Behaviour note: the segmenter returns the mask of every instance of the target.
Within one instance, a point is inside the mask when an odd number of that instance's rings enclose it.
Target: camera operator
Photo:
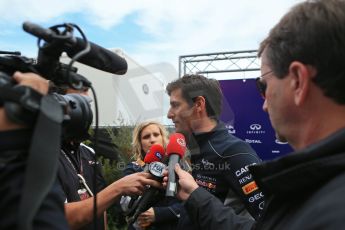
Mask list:
[[[22,220],[17,218],[20,211],[20,205],[23,195],[23,191],[27,165],[27,160],[33,134],[33,128],[15,123],[8,119],[6,112],[1,103],[0,104],[0,180],[1,184],[0,189],[0,194],[1,198],[0,205],[0,209],[2,212],[0,222],[0,229],[18,229]],[[61,191],[57,181],[50,188],[43,200],[39,205],[37,212],[33,213],[32,229],[69,229],[64,214],[63,205],[63,201],[60,195]],[[48,90],[48,81],[33,73],[25,73],[15,72],[13,77],[19,85],[29,86],[43,95],[47,94]]]
[[[93,210],[94,206],[93,195],[97,193],[97,200],[98,224],[97,229],[101,230],[106,229],[106,209],[113,204],[124,194],[129,195],[140,194],[144,189],[146,184],[155,185],[159,186],[159,183],[148,179],[149,173],[138,173],[127,176],[119,180],[114,182],[107,187],[104,180],[99,163],[96,161],[93,149],[79,142],[84,140],[76,140],[72,138],[63,141],[59,161],[58,178],[64,193],[66,218],[71,229],[94,229],[93,217]],[[59,93],[64,94],[75,93],[87,96],[88,88],[84,88],[81,90],[77,90],[62,86],[58,90]],[[96,172],[96,188],[94,188],[93,179]],[[94,170],[94,164],[97,164],[97,171]]]

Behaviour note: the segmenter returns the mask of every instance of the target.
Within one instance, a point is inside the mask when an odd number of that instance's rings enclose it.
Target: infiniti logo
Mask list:
[[[251,130],[260,130],[261,129],[261,125],[259,124],[251,124],[250,127]]]
[[[277,139],[275,141],[276,144],[288,144],[288,142],[284,142]]]

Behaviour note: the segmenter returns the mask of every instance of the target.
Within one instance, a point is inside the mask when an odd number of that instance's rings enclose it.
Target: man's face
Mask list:
[[[284,140],[290,132],[289,129],[290,125],[289,124],[292,120],[294,116],[292,103],[293,103],[291,91],[289,85],[289,76],[285,76],[282,80],[276,77],[273,72],[270,73],[271,69],[268,64],[268,61],[264,52],[262,56],[261,74],[266,75],[260,80],[267,84],[263,106],[263,110],[268,113],[272,126],[276,132],[276,136],[280,139]]]
[[[171,92],[170,97],[170,108],[168,112],[167,117],[172,120],[175,126],[176,132],[189,133],[193,132],[192,131],[192,124],[194,112],[194,107],[189,105],[186,100],[182,97],[182,93],[181,89],[176,89]]]
[[[73,93],[82,95],[87,96],[89,96],[89,90],[88,88],[77,90],[78,89],[69,88],[66,90],[66,94],[71,94]]]

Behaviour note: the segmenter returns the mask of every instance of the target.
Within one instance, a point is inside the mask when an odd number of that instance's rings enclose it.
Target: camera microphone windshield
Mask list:
[[[77,60],[79,62],[106,72],[121,75],[126,73],[128,68],[126,60],[115,53],[104,48],[96,44],[89,42],[90,46],[89,52],[84,55]],[[87,43],[82,39],[67,35],[63,34],[58,34],[58,32],[53,30],[49,28],[47,29],[40,26],[36,24],[29,22],[23,22],[23,29],[27,32],[43,40],[48,43],[52,43],[57,42],[62,43],[63,51],[65,51],[69,57],[73,58],[76,54],[85,49]]]

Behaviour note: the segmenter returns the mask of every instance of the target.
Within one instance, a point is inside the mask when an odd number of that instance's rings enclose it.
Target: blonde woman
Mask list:
[[[168,142],[168,132],[164,126],[158,122],[154,121],[146,121],[139,124],[135,127],[133,132],[132,139],[133,158],[136,162],[130,162],[135,165],[140,166],[144,166],[144,159],[146,154],[150,148],[154,144],[161,144],[165,149]],[[131,170],[127,173],[133,173]],[[126,169],[125,172],[126,174]]]
[[[134,128],[132,141],[133,155],[134,161],[128,164],[124,172],[125,176],[133,173],[140,172],[143,170],[145,156],[148,151],[153,144],[160,144],[165,148],[168,142],[168,133],[166,129],[163,125],[158,122],[154,121],[146,121],[139,124]],[[156,203],[155,207],[152,207],[140,215],[137,220],[137,223],[141,229],[175,229],[180,215],[181,204],[175,199],[167,198],[164,195],[164,191],[162,191],[161,199]],[[128,229],[135,229],[134,225],[129,227]]]

